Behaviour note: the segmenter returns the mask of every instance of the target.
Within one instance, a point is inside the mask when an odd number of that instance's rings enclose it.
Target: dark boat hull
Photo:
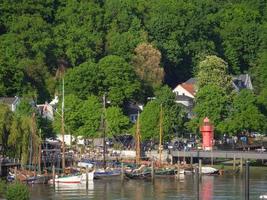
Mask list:
[[[125,175],[127,178],[132,179],[147,179],[151,178],[151,172],[134,173],[126,172]]]

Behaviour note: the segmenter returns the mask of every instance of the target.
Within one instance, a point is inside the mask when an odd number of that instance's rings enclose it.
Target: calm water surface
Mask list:
[[[186,175],[184,179],[176,180],[173,178],[156,178],[153,185],[152,181],[134,180],[125,180],[122,182],[119,178],[111,180],[95,180],[89,184],[87,191],[86,189],[86,184],[66,185],[55,186],[55,188],[51,185],[34,185],[30,187],[31,195],[31,199],[36,200],[82,200],[86,199],[107,200],[155,200],[172,200],[176,199],[187,200],[194,200],[198,198],[197,182],[195,177],[191,175]],[[233,175],[225,175],[223,176],[202,176],[202,180],[199,186],[199,193],[200,199],[207,200],[233,200],[244,199],[244,180],[241,175],[231,176]],[[259,196],[263,194],[267,194],[267,167],[263,168],[251,168],[250,173],[250,200],[259,199]]]

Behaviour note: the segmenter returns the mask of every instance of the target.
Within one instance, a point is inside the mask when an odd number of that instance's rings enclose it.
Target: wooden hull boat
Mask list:
[[[130,179],[147,179],[151,178],[151,172],[147,171],[149,172],[125,172],[125,176]]]

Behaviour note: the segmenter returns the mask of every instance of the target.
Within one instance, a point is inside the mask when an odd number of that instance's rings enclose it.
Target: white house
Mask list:
[[[194,99],[197,92],[196,86],[196,82],[197,82],[196,78],[190,78],[190,79],[183,83],[177,85],[173,90],[173,91],[176,95],[176,102],[181,104],[184,105],[188,112],[188,116],[190,117],[192,113],[192,109],[194,104]],[[235,76],[233,77],[232,82],[232,83],[234,90],[238,92],[243,89],[248,89],[253,90],[253,88],[250,76],[247,74],[240,74],[242,75]]]
[[[19,104],[20,102],[20,98],[16,96],[14,97],[0,97],[0,103],[5,104],[9,106],[12,112],[14,112]]]

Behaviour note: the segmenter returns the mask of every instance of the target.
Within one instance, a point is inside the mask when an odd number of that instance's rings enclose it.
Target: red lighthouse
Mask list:
[[[212,124],[211,124],[209,119],[206,117],[204,120],[204,124],[200,127],[200,131],[202,134],[203,143],[202,144],[202,149],[205,150],[212,150],[213,145],[214,133],[214,128]]]

